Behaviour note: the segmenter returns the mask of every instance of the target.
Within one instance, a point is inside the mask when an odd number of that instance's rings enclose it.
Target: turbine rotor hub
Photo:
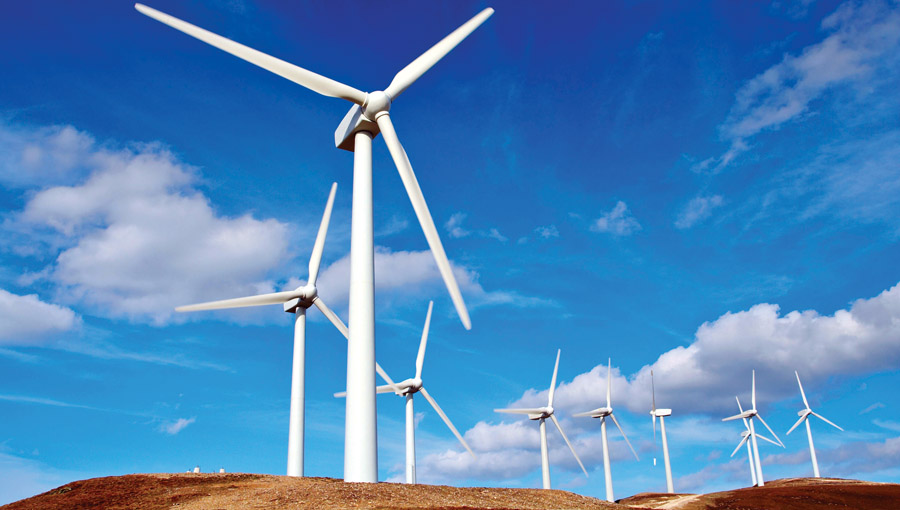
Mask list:
[[[365,117],[371,121],[375,122],[379,116],[389,113],[392,101],[389,95],[382,91],[376,91],[367,93],[366,100],[362,106],[362,110]]]

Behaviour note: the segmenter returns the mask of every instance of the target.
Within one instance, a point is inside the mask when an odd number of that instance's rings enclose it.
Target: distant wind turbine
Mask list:
[[[583,417],[587,416],[601,419],[601,436],[603,452],[604,470],[607,501],[614,502],[610,463],[608,443],[606,428],[606,417],[611,418],[616,426],[620,431],[636,459],[639,460],[638,456],[614,415],[611,405],[611,357],[608,362],[606,401],[606,406],[591,411],[574,414],[575,417]]]
[[[750,436],[752,433],[747,419],[745,418],[742,420],[745,427],[745,430],[741,432],[742,439],[731,455],[732,458],[746,442],[752,482],[753,486],[758,486],[756,467],[753,452],[751,448]],[[757,437],[773,444],[774,445],[779,446],[777,443],[762,435],[756,434]],[[743,409],[737,396],[735,396],[740,413],[743,413]]]
[[[326,305],[318,294],[316,283],[333,205],[337,183],[333,183],[320,225],[308,266],[308,282],[293,290],[232,299],[221,300],[177,307],[175,311],[186,312],[249,307],[273,304],[283,304],[284,311],[295,315],[289,430],[288,458],[287,471],[288,476],[303,476],[304,459],[305,385],[305,346],[306,310],[314,305],[320,310],[345,337],[349,339],[348,329],[339,317]],[[376,372],[390,384],[394,383],[376,362]]]
[[[377,386],[377,393],[395,393],[406,398],[406,483],[416,484],[415,445],[415,414],[413,404],[413,395],[418,392],[422,394],[460,442],[474,458],[474,453],[453,424],[434,399],[423,386],[422,373],[433,305],[430,300],[415,365],[415,377],[390,385]],[[346,392],[335,393],[335,397],[346,397]]]
[[[791,428],[787,433],[789,435],[800,423],[805,422],[814,474],[817,479],[820,475],[812,437],[811,430],[808,418],[812,415],[817,417],[825,422],[842,431],[843,429],[822,416],[811,410],[799,378],[799,374],[795,370],[795,375],[797,379],[801,394],[805,407],[806,408],[798,412],[800,418]]]
[[[756,468],[758,486],[764,486],[764,482],[758,448],[753,420],[757,417],[772,434],[778,442],[777,444],[783,448],[783,444],[773,430],[768,425],[758,412],[756,408],[755,379],[755,370],[753,370],[752,375],[751,402],[752,408],[737,415],[722,419],[722,421],[727,421],[739,419],[746,419],[748,424]]]
[[[670,462],[664,418],[672,414],[672,409],[657,409],[655,402],[655,388],[653,380],[653,372],[651,369],[652,408],[650,412],[652,417],[654,437],[656,432],[656,418],[658,417],[660,421],[660,425],[664,458],[665,472],[666,476],[667,490],[668,493],[674,493],[673,481],[672,476]]]
[[[586,476],[588,476],[586,469],[578,456],[569,440],[563,431],[559,422],[554,414],[553,402],[561,350],[558,350],[556,361],[549,391],[548,403],[546,407],[532,408],[506,409],[495,409],[495,412],[518,414],[526,414],[530,420],[539,420],[540,424],[541,455],[542,463],[542,483],[543,489],[550,489],[549,457],[545,421],[548,417],[552,420],[568,446]]]

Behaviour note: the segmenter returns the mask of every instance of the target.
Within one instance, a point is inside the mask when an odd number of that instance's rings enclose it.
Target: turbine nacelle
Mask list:
[[[283,306],[284,311],[288,313],[295,313],[298,308],[302,308],[307,309],[312,307],[317,296],[317,288],[313,285],[306,284],[298,287],[293,291],[297,293],[297,297],[285,302]]]
[[[800,417],[805,417],[811,414],[813,414],[812,413],[811,409],[804,409],[802,410],[797,412],[797,415]]]
[[[553,415],[554,411],[553,406],[547,406],[542,408],[538,408],[543,412],[539,413],[528,414],[528,418],[531,420],[537,420],[546,419]]]
[[[406,395],[413,394],[418,392],[422,389],[423,385],[423,380],[420,378],[409,378],[405,380],[397,383],[396,385],[399,390],[394,392],[398,395]]]
[[[657,409],[653,411],[650,411],[651,416],[660,417],[670,416],[672,414],[672,410],[670,409]]]
[[[608,416],[612,414],[613,410],[611,407],[602,407],[589,412],[589,416],[593,418],[600,418]]]

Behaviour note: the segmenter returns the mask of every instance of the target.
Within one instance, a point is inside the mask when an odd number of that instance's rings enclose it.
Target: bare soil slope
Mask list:
[[[623,507],[594,499],[559,490],[477,488],[383,483],[373,484],[350,483],[328,478],[296,478],[281,476],[242,474],[186,474],[151,474],[98,478],[74,482],[40,495],[1,507],[2,510],[72,510],[93,509],[116,510],[146,510],[175,508],[183,510],[256,509],[280,510],[295,509],[443,509],[520,509],[524,510],[563,509],[614,509]]]
[[[634,505],[649,508],[679,510],[736,510],[740,509],[819,510],[857,509],[862,510],[900,510],[900,485],[837,479],[798,478],[777,480],[766,483],[764,487],[754,487],[702,495],[678,495],[643,493],[618,501],[624,505]]]

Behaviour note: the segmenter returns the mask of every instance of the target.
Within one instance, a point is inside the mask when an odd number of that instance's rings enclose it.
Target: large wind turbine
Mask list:
[[[287,472],[288,476],[303,476],[304,460],[305,384],[305,344],[306,310],[314,305],[349,339],[347,328],[342,321],[322,300],[317,291],[316,283],[333,205],[337,183],[333,183],[319,228],[308,268],[308,282],[294,290],[197,304],[178,307],[176,311],[183,312],[239,308],[275,304],[283,304],[284,311],[295,314],[294,339],[289,427],[289,438]],[[389,384],[394,383],[376,363],[376,370]]]
[[[356,482],[377,482],[377,444],[375,390],[374,248],[372,182],[372,140],[378,133],[382,133],[451,298],[465,328],[471,329],[469,316],[436,228],[406,153],[397,136],[389,114],[392,103],[405,90],[493,14],[493,9],[487,8],[447,36],[397,73],[386,90],[367,93],[240,44],[141,4],[135,4],[136,9],[146,15],[200,40],[325,96],[340,98],[354,103],[335,132],[335,146],[354,152],[354,170],[351,227],[350,324],[352,338],[348,350],[344,480]]]
[[[539,420],[540,424],[541,453],[542,465],[542,485],[543,489],[550,489],[549,460],[545,421],[548,417],[552,420],[568,446],[576,460],[581,467],[586,476],[589,476],[584,466],[567,437],[563,431],[559,422],[554,414],[553,402],[561,350],[558,350],[556,361],[549,391],[548,403],[546,407],[532,408],[506,409],[495,409],[495,412],[519,414],[526,414],[530,420]]]
[[[758,450],[757,437],[754,426],[754,418],[758,418],[763,424],[772,434],[778,442],[778,445],[785,447],[778,437],[759,414],[756,408],[755,381],[755,369],[752,373],[751,403],[752,408],[746,411],[742,411],[737,415],[722,419],[722,421],[727,421],[739,419],[746,419],[748,422],[748,427],[750,431],[750,440],[752,444],[755,466],[756,464],[757,480],[758,486],[764,486],[764,482]]]
[[[611,357],[608,362],[606,401],[606,406],[591,411],[574,414],[575,417],[583,417],[587,416],[601,419],[601,433],[606,491],[607,501],[614,502],[609,453],[608,442],[606,428],[606,417],[610,417],[623,436],[626,442],[637,460],[639,460],[638,456],[614,415],[611,405]]]
[[[657,409],[655,402],[655,388],[653,380],[653,372],[651,368],[652,408],[650,412],[652,417],[654,436],[656,431],[656,418],[658,417],[660,421],[660,425],[662,441],[664,460],[667,489],[667,493],[674,493],[673,481],[672,476],[670,462],[664,418],[672,414],[672,409]]]
[[[474,453],[461,435],[434,399],[423,386],[422,373],[433,305],[430,301],[415,364],[415,376],[400,382],[377,387],[377,393],[395,393],[406,398],[406,483],[416,484],[415,447],[415,415],[413,403],[413,395],[418,392],[422,394],[460,442],[474,458]],[[347,392],[335,393],[335,397],[345,397]]]
[[[758,486],[756,467],[754,460],[755,459],[751,447],[750,436],[752,433],[747,419],[745,418],[742,420],[745,427],[745,430],[741,432],[742,439],[731,455],[732,458],[746,442],[752,482],[753,486]],[[756,434],[757,437],[773,444],[774,445],[779,446],[777,443],[760,434]],[[743,409],[737,396],[735,396],[740,413],[743,413]]]
[[[798,412],[800,418],[791,428],[787,433],[789,435],[800,423],[805,422],[814,474],[814,477],[820,477],[810,426],[808,418],[811,415],[815,416],[843,432],[843,429],[822,416],[812,411],[807,400],[799,378],[799,374],[795,370],[795,375],[797,379],[801,394],[805,407],[806,408]]]

